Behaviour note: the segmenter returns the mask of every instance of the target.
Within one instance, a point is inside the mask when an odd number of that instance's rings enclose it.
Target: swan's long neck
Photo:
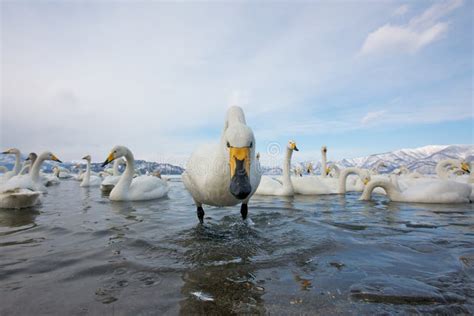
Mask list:
[[[33,182],[37,183],[39,180],[39,174],[41,166],[48,156],[48,153],[44,153],[39,156],[38,156],[31,169],[30,170],[30,176]]]
[[[83,179],[83,182],[88,182],[90,181],[91,169],[91,164],[90,160],[87,160],[87,163],[86,172]]]
[[[12,170],[14,174],[14,175],[18,175],[20,173],[21,167],[21,160],[20,162],[21,156],[19,151],[16,151],[15,154],[15,162],[14,166]]]
[[[368,183],[363,192],[360,198],[360,200],[369,200],[371,199],[371,195],[374,189],[378,187],[380,187],[384,189],[386,193],[390,200],[395,200],[393,201],[400,200],[401,191],[400,193],[400,191],[394,184],[386,179],[376,179],[378,180],[373,180]]]
[[[27,174],[30,169],[31,165],[32,164],[26,163],[29,161],[26,161],[23,165],[23,166],[20,171],[19,173],[20,175],[23,174]]]
[[[339,177],[339,193],[343,193],[342,194],[346,193],[346,183],[347,177],[351,174],[356,174],[360,176],[362,179],[362,171],[360,168],[350,167],[342,170]]]
[[[123,195],[124,194],[126,193],[132,182],[135,171],[134,162],[134,157],[131,151],[127,150],[127,151],[124,157],[125,157],[126,163],[126,167],[117,184],[114,188],[113,191],[121,191]]]
[[[437,174],[439,178],[443,179],[447,179],[449,178],[449,174],[447,171],[447,167],[450,166],[459,165],[462,163],[458,160],[454,159],[446,159],[437,163],[436,169],[435,169]]]
[[[293,151],[289,148],[287,148],[282,170],[282,182],[284,187],[293,190],[293,186],[292,186],[290,170],[291,164],[291,159]]]
[[[327,163],[327,155],[326,151],[323,150],[322,152],[321,171],[321,175],[322,177],[326,177]]]

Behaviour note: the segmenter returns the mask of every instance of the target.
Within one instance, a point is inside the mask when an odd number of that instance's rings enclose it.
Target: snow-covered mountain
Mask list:
[[[341,168],[352,167],[357,167],[370,169],[376,166],[380,161],[384,161],[385,167],[378,170],[382,173],[390,173],[395,169],[403,165],[412,171],[416,171],[423,174],[434,174],[436,165],[440,160],[451,158],[462,159],[467,161],[474,162],[474,145],[430,145],[422,147],[410,149],[402,149],[384,153],[374,154],[368,156],[349,159],[344,159],[335,162],[337,166]],[[315,173],[319,174],[321,166],[320,161],[306,161],[293,166],[299,166],[304,170],[307,165],[311,162]],[[263,168],[265,173],[270,174],[274,174],[281,173],[281,168]],[[328,149],[328,156],[330,156],[330,146]]]
[[[410,170],[425,174],[431,174],[435,173],[435,165],[441,160],[449,158],[457,158],[472,162],[474,162],[474,145],[431,145],[412,149],[402,149],[389,152],[371,155],[367,156],[336,161],[336,165],[342,168],[351,167],[353,166],[370,169],[383,160],[386,167],[380,169],[380,173],[390,173],[395,169],[403,165]],[[163,174],[181,174],[185,169],[175,165],[164,163],[151,162],[142,160],[135,160],[135,169],[141,174],[158,170]],[[0,155],[0,166],[5,166],[10,169],[14,166],[14,155]],[[306,161],[293,166],[299,166],[304,170],[306,165],[311,162],[315,173],[319,174],[321,165],[319,161]],[[270,167],[262,166],[262,170],[264,174],[281,174],[282,170],[281,167]],[[50,173],[52,168],[56,163],[44,162],[43,170]],[[77,162],[66,162],[60,165],[71,170]],[[103,170],[100,163],[92,163],[92,170],[97,171]],[[331,148],[329,146],[328,151],[329,157]],[[22,161],[26,158],[22,156]]]
[[[177,174],[181,174],[184,170],[184,168],[166,163],[162,163],[152,162],[141,160],[135,160],[135,170],[140,174],[145,174],[148,172],[160,171],[161,174],[170,175]],[[15,155],[0,155],[0,166],[5,166],[11,170],[15,162]],[[85,169],[85,161],[74,161],[72,162],[62,162],[61,166],[68,169],[72,171],[75,167],[78,164],[82,165],[82,169]],[[46,172],[52,172],[52,169],[57,163],[47,161],[43,163],[42,171]],[[101,163],[91,163],[91,169],[96,172],[102,171],[104,168],[101,167]],[[26,156],[22,155],[22,161],[26,160]],[[113,166],[111,164],[105,168],[109,168]]]

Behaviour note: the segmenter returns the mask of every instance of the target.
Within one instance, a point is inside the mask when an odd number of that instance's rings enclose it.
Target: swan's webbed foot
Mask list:
[[[244,221],[247,217],[248,211],[248,205],[244,203],[242,203],[241,208],[241,212],[242,218]]]
[[[199,220],[202,225],[204,220],[204,215],[205,213],[202,207],[203,206],[198,206],[197,209],[197,215]]]

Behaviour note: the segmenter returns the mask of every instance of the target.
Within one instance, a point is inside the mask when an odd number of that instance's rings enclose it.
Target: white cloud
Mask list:
[[[381,118],[386,113],[385,109],[380,111],[369,112],[361,119],[361,123],[364,125],[368,125],[368,124]]]
[[[441,38],[446,32],[448,28],[448,23],[443,22],[439,22],[440,19],[462,5],[462,0],[451,0],[433,5],[426,10],[421,14],[412,18],[407,24],[399,25],[386,24],[369,34],[365,40],[358,55],[365,55],[383,53],[396,53],[400,52],[409,53],[415,53],[427,45]]]

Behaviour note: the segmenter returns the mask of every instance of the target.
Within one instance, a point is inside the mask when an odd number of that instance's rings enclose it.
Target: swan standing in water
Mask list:
[[[80,185],[82,187],[91,187],[98,186],[101,184],[102,180],[99,176],[91,175],[91,157],[92,156],[88,155],[81,158],[85,160],[86,160],[87,164],[86,171],[83,177],[82,181]]]
[[[400,189],[396,176],[391,175],[390,180],[386,179],[371,180],[364,190],[359,200],[370,200],[372,191],[379,186],[384,189],[388,197],[391,201],[401,202],[422,203],[469,203],[470,201],[469,197],[472,189],[469,185],[449,180],[441,180],[435,179],[417,184],[412,185],[403,190]]]
[[[246,124],[244,112],[240,107],[234,106],[228,109],[223,132],[219,144],[200,146],[191,156],[187,164],[187,168],[182,177],[185,186],[192,196],[197,208],[197,216],[202,224],[204,216],[203,204],[215,206],[231,206],[241,203],[241,214],[243,219],[247,219],[248,207],[248,202],[259,186],[261,175],[255,155],[256,142],[251,128]]]
[[[290,196],[294,196],[294,190],[293,185],[290,174],[291,158],[294,151],[299,151],[295,142],[290,140],[286,149],[286,153],[283,165],[281,181],[269,176],[262,176],[260,183],[255,193],[255,194],[260,195]]]
[[[1,153],[4,154],[14,154],[15,156],[15,163],[13,169],[10,171],[5,172],[0,179],[0,182],[5,182],[9,180],[11,178],[19,174],[20,173],[21,165],[21,155],[20,151],[16,148],[11,148]]]
[[[110,192],[109,199],[115,201],[136,201],[157,199],[166,196],[169,190],[167,182],[153,176],[140,176],[133,178],[135,172],[134,157],[131,151],[126,146],[115,146],[111,151],[107,158],[102,165],[102,167],[119,158],[124,157],[126,161],[126,167],[118,182]]]
[[[25,175],[18,175],[9,179],[9,180],[0,187],[0,208],[24,208],[33,206],[37,203],[42,192],[46,192],[46,187],[42,184],[39,173],[42,163],[46,160],[61,162],[55,155],[50,152],[43,152],[36,160],[29,174]]]

